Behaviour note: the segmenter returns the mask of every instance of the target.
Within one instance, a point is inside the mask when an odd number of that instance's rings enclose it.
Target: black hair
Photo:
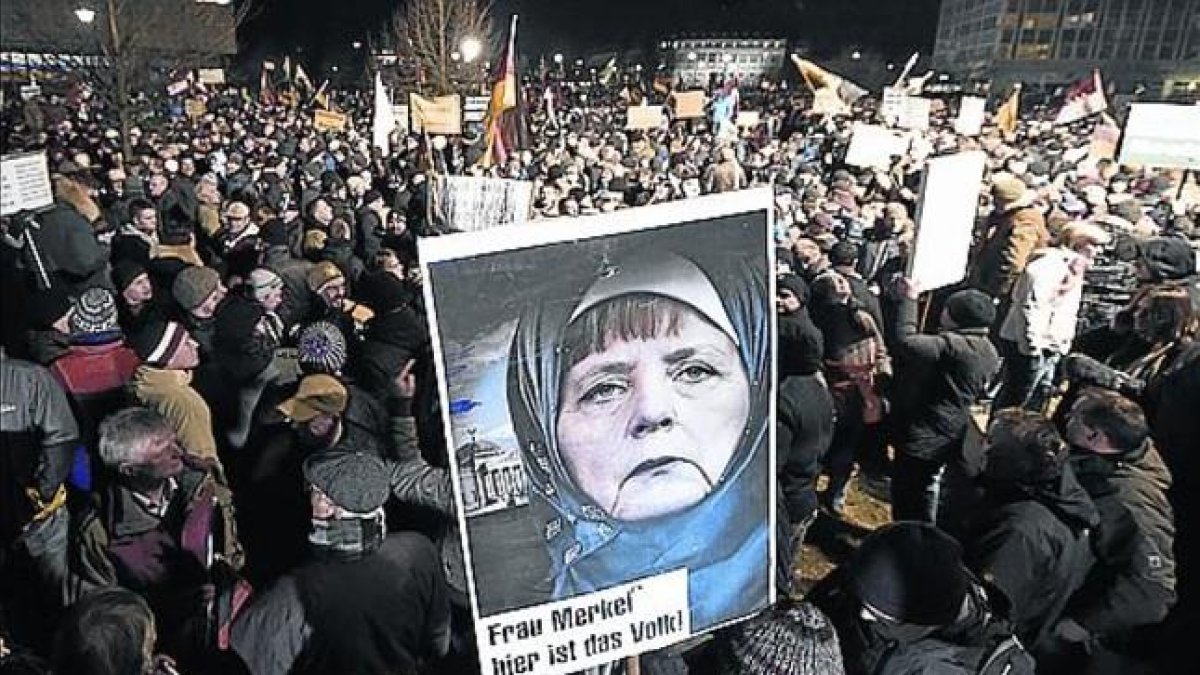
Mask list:
[[[1085,391],[1071,409],[1070,415],[1089,428],[1103,432],[1117,449],[1125,451],[1132,450],[1140,447],[1150,435],[1149,427],[1144,413],[1139,404],[1113,391],[1099,388],[1092,388]]]

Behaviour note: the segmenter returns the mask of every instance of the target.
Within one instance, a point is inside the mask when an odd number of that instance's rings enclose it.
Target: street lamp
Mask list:
[[[553,57],[554,62],[558,65],[562,65],[564,58],[561,53],[555,53]]]
[[[79,21],[85,24],[90,24],[94,21],[96,13],[94,10],[82,7],[73,11]]]
[[[336,73],[340,70],[339,69],[338,66],[335,65],[331,67],[331,72]]]
[[[687,54],[687,59],[690,61],[696,61],[698,57],[696,53],[697,52],[691,51]]]
[[[863,57],[862,56],[861,52],[856,50],[857,51],[852,52],[851,57],[852,60],[859,60]]]
[[[461,58],[461,54],[457,51],[455,51],[451,53],[451,60],[456,62],[460,60]]]
[[[356,40],[356,41],[352,42],[352,45],[353,49],[357,50],[361,48],[362,47],[362,43],[361,42]]]
[[[465,37],[460,44],[460,51],[465,62],[472,62],[482,53],[482,44],[477,38],[471,37]]]

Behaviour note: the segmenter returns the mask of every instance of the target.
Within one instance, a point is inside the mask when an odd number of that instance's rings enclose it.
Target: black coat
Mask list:
[[[1004,592],[1012,606],[1011,616],[1017,636],[1035,651],[1044,644],[1072,593],[1083,583],[1092,563],[1087,531],[1097,525],[1099,518],[1092,501],[1068,467],[1056,483],[1033,492],[994,489],[986,490],[964,542],[966,564]]]
[[[989,380],[999,367],[999,355],[988,337],[986,328],[945,331],[936,335],[918,334],[916,302],[905,300],[899,303],[895,327],[896,342],[892,349],[903,369],[896,372],[893,418],[896,425],[898,449],[920,459],[944,461],[959,449],[968,427],[971,406],[983,397]]]
[[[788,518],[794,525],[808,516],[818,507],[815,491],[817,478],[820,474],[822,460],[832,441],[835,415],[833,398],[819,375],[794,376],[781,379],[778,392],[776,433],[777,443],[777,474],[783,499],[787,509]]]
[[[812,375],[820,370],[824,352],[823,337],[821,331],[811,319],[806,308],[791,314],[781,314],[778,318],[778,340],[779,380],[795,375]]]

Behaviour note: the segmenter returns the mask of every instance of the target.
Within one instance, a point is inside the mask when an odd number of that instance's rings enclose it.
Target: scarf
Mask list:
[[[383,506],[368,513],[359,513],[345,512],[339,517],[328,519],[311,519],[311,529],[308,539],[314,554],[317,558],[347,561],[360,559],[379,548],[386,537],[386,525]]]

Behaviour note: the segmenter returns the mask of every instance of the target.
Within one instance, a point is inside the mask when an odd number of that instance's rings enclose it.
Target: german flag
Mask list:
[[[502,58],[498,64],[485,123],[486,150],[479,162],[482,166],[503,165],[511,155],[527,143],[524,109],[516,63],[515,38],[517,18],[514,14],[511,23],[509,40]]]

